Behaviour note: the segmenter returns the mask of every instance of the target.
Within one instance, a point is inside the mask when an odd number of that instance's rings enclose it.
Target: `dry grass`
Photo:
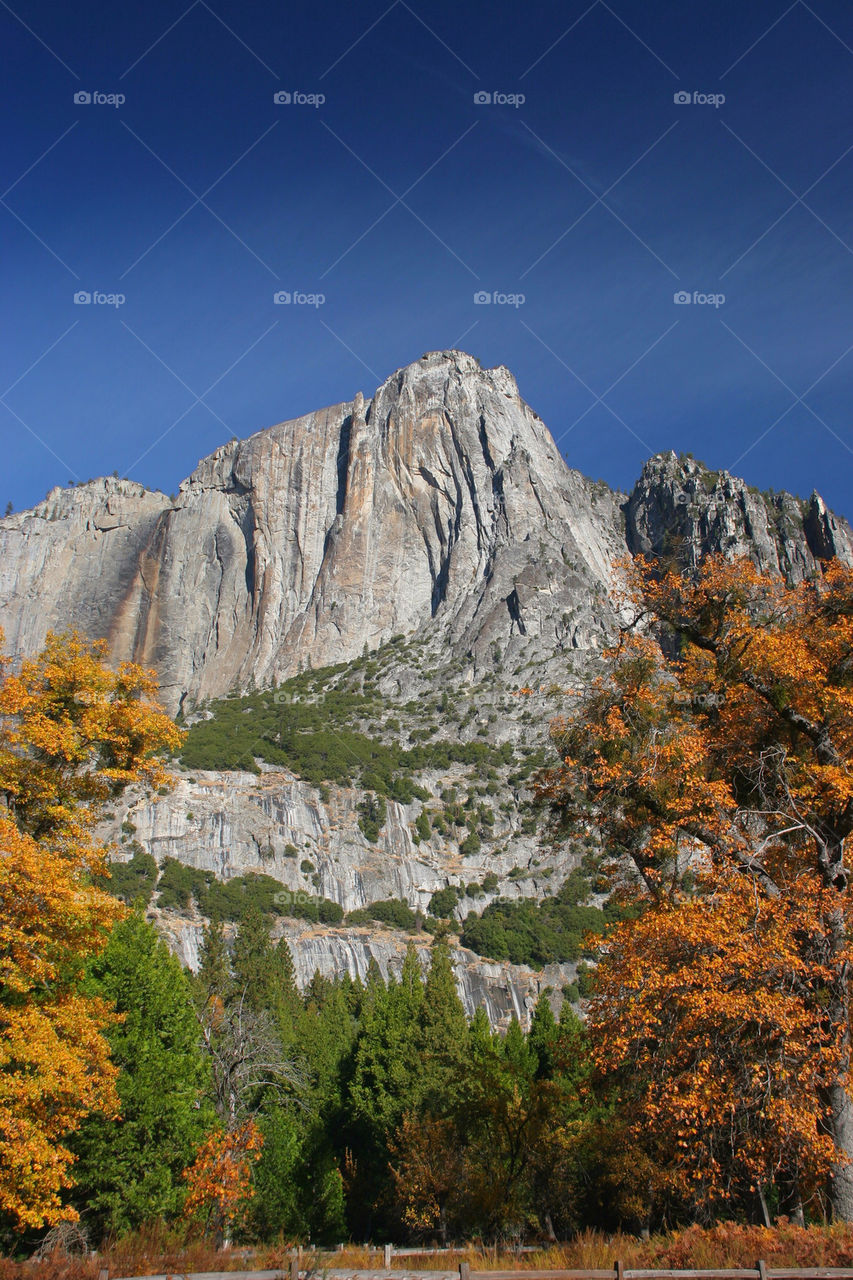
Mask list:
[[[426,1251],[420,1256],[394,1259],[396,1270],[456,1270],[463,1260],[475,1270],[611,1269],[618,1258],[628,1267],[661,1268],[703,1268],[751,1266],[761,1257],[771,1266],[853,1266],[853,1226],[839,1224],[829,1227],[798,1228],[784,1223],[773,1229],[724,1223],[709,1229],[696,1227],[643,1241],[634,1236],[618,1234],[610,1237],[587,1230],[569,1243],[519,1255],[508,1249],[469,1245],[435,1258]],[[0,1280],[97,1280],[100,1269],[107,1268],[111,1277],[238,1270],[289,1269],[290,1240],[251,1249],[215,1250],[210,1244],[155,1226],[107,1245],[97,1257],[68,1257],[57,1251],[47,1258],[20,1263],[0,1258]],[[339,1251],[304,1251],[302,1267],[322,1272],[328,1269],[375,1270],[382,1267],[382,1250],[349,1245]]]

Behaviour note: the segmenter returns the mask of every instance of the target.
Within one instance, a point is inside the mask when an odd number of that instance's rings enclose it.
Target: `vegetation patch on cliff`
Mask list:
[[[217,770],[242,769],[258,772],[257,759],[288,769],[311,785],[353,785],[405,804],[430,795],[416,780],[426,769],[447,769],[455,765],[474,767],[483,771],[514,762],[513,744],[487,742],[482,734],[465,742],[455,724],[451,741],[434,737],[451,718],[446,696],[431,709],[421,700],[399,704],[388,701],[376,688],[379,660],[375,657],[301,673],[275,689],[226,698],[211,704],[190,727],[179,756],[185,768]],[[403,648],[386,645],[398,658]]]
[[[528,899],[516,900],[499,899],[489,904],[481,914],[472,913],[467,916],[459,938],[462,945],[487,958],[538,967],[550,963],[576,960],[582,955],[592,953],[585,945],[585,938],[602,935],[608,925],[635,913],[636,909],[609,902],[603,907],[588,904],[590,885],[584,872],[577,868],[568,877],[556,895],[537,901]]]

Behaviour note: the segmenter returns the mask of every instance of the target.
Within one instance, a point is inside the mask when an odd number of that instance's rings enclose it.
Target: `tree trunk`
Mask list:
[[[803,1202],[798,1178],[794,1177],[792,1181],[780,1189],[780,1210],[794,1226],[805,1227],[805,1219]]]
[[[851,1056],[849,978],[845,954],[847,939],[844,907],[840,905],[830,918],[830,943],[832,960],[837,967],[837,977],[829,1012],[838,1030],[841,1054],[836,1077],[827,1090],[827,1100],[829,1108],[829,1129],[839,1157],[832,1166],[828,1191],[833,1217],[837,1220],[853,1223],[853,1101],[850,1094],[850,1078]],[[834,861],[843,867],[843,842],[840,842],[840,852]]]
[[[839,1154],[839,1159],[833,1164],[829,1188],[829,1197],[835,1219],[853,1223],[853,1103],[849,1091],[845,1072],[828,1088],[828,1101],[830,1109],[830,1132]]]

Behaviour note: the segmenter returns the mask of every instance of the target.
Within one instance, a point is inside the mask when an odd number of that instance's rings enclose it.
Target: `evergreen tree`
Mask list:
[[[346,994],[341,985],[332,983],[328,995],[321,1007],[310,1001],[304,1015],[302,1045],[312,1086],[312,1096],[319,1111],[331,1120],[342,1108],[344,1101],[342,1090],[343,1073],[357,1035],[357,1024],[348,1006]]]
[[[378,963],[372,954],[368,964],[365,986],[366,993],[374,993],[380,990],[384,990],[386,985],[380,968]]]
[[[547,995],[543,992],[537,1001],[528,1035],[528,1046],[535,1056],[537,1063],[536,1074],[539,1079],[549,1079],[553,1076],[555,1064],[555,1053],[559,1036],[558,1027]]]
[[[232,986],[231,963],[224,932],[224,927],[221,919],[214,915],[203,928],[202,941],[199,956],[198,985],[204,997],[215,993],[225,1000]]]
[[[420,1014],[420,1052],[423,1075],[422,1090],[425,1105],[435,1115],[449,1112],[454,1104],[457,1084],[467,1059],[468,1025],[463,1006],[457,992],[448,946],[444,939],[432,945]]]
[[[258,907],[253,904],[246,911],[240,922],[235,940],[232,961],[235,984],[243,995],[247,1006],[256,1011],[273,1009],[277,994],[277,954],[271,942],[268,922]]]
[[[316,970],[306,990],[306,999],[312,1001],[317,1008],[321,1008],[328,999],[335,985],[332,980]]]
[[[473,1062],[481,1062],[491,1053],[493,1045],[493,1036],[488,1016],[484,1007],[480,1005],[476,1010],[469,1026],[468,1037],[469,1054]]]
[[[291,950],[286,938],[282,937],[277,944],[275,950],[275,969],[277,985],[280,994],[288,1000],[299,998],[295,967]]]
[[[392,979],[382,991],[371,982],[355,1058],[355,1070],[350,1092],[353,1115],[366,1124],[375,1143],[384,1147],[385,1138],[398,1124],[404,1111],[418,1106],[422,1083],[422,1066],[418,1056],[419,1017],[425,996],[420,966],[414,946],[409,944],[399,983]]]
[[[369,972],[359,1036],[353,1054],[352,1074],[348,1094],[350,1117],[344,1138],[356,1158],[357,1176],[351,1195],[351,1228],[360,1235],[369,1234],[375,1225],[374,1207],[389,1184],[388,1145],[407,1111],[417,1110],[422,1099],[423,1075],[419,1052],[420,1015],[425,993],[415,946],[409,945],[400,981],[391,980],[383,987]]]
[[[534,1049],[529,1045],[516,1016],[514,1014],[501,1045],[501,1055],[519,1081],[525,1084],[535,1076],[538,1060]]]
[[[279,1036],[282,1046],[295,1059],[302,1057],[302,1049],[307,1032],[307,1022],[302,998],[297,986],[294,962],[288,942],[283,936],[276,946],[273,954],[272,975],[273,1001],[272,1006]]]
[[[269,1240],[280,1236],[299,1237],[308,1235],[311,1229],[304,1214],[299,1176],[304,1166],[304,1128],[287,1108],[275,1106],[261,1119],[260,1126],[264,1141],[260,1159],[254,1173],[254,1195],[249,1207],[249,1222],[251,1233],[261,1240]]]
[[[121,1110],[118,1120],[89,1116],[75,1139],[76,1165],[74,1203],[100,1231],[123,1232],[159,1217],[175,1217],[183,1200],[182,1174],[213,1115],[204,1097],[209,1075],[198,1042],[198,1026],[192,1009],[190,981],[183,967],[139,913],[114,926],[106,950],[91,964],[88,982],[92,993],[112,1001],[124,1020],[109,1031],[112,1061],[119,1067],[118,1088]]]

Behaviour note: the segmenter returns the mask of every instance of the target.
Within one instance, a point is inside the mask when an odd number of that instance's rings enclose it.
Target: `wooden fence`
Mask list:
[[[476,1270],[466,1262],[460,1262],[458,1269],[438,1270],[390,1269],[394,1257],[424,1257],[458,1251],[401,1249],[385,1246],[383,1253],[383,1267],[374,1269],[336,1268],[325,1262],[312,1267],[303,1267],[303,1258],[296,1253],[292,1256],[289,1269],[195,1273],[176,1272],[160,1276],[114,1278],[102,1269],[97,1280],[402,1280],[405,1276],[418,1280],[853,1280],[853,1268],[816,1268],[770,1267],[760,1259],[753,1268],[668,1269],[629,1268],[617,1259],[612,1269],[589,1269],[559,1270],[534,1268],[513,1270]]]

